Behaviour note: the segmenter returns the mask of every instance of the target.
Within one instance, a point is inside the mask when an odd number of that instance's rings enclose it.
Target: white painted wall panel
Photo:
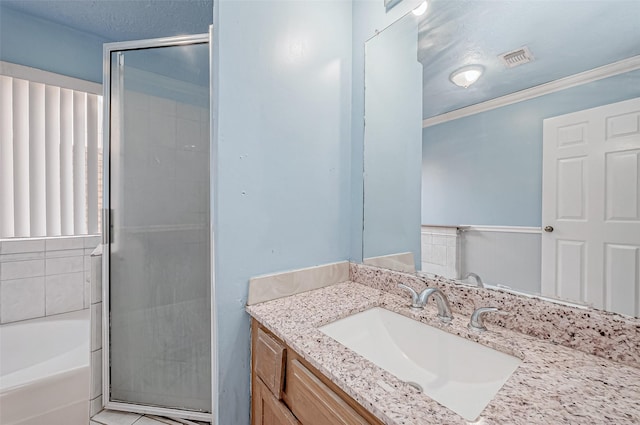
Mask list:
[[[495,286],[500,285],[528,293],[537,294],[541,293],[541,237],[540,232],[527,232],[519,233],[518,227],[509,227],[508,229],[492,230],[488,228],[484,230],[467,230],[461,233],[461,265],[460,276],[472,271],[479,275],[486,284]]]

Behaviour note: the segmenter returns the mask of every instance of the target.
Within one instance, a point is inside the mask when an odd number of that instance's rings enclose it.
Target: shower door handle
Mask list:
[[[106,245],[113,243],[113,210],[104,208],[102,211],[102,214],[103,244]]]

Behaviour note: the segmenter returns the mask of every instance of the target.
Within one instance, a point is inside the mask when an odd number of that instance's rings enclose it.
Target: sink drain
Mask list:
[[[404,381],[405,383],[421,392],[423,392],[423,388],[418,383],[410,381]]]

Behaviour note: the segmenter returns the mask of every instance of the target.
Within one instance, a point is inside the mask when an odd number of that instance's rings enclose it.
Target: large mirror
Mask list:
[[[640,1],[504,1],[430,0],[424,13],[411,12],[366,42],[365,73],[364,222],[363,251],[364,263],[405,271],[423,272],[476,283],[468,274],[475,273],[488,286],[554,298],[636,317],[640,316],[640,46]]]

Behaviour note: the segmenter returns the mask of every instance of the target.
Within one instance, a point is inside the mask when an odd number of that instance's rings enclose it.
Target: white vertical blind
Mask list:
[[[53,86],[46,86],[45,93],[45,136],[46,140],[45,144],[46,156],[46,212],[47,236],[61,236],[61,230],[60,162],[60,88]]]
[[[60,180],[61,202],[61,225],[62,235],[74,235],[73,184],[73,91],[68,89],[61,89],[60,119],[61,123],[60,154]]]
[[[102,111],[101,96],[8,76],[0,74],[0,238],[92,234],[99,233],[99,181],[98,172],[99,168],[100,118]]]
[[[87,93],[74,91],[73,96],[73,165],[72,169],[83,172],[73,172],[73,194],[74,216],[74,234],[87,234],[87,219],[86,202],[87,198],[86,193],[87,188],[86,183],[86,159],[87,125],[86,121],[87,113]]]
[[[14,223],[15,229],[13,234],[17,237],[30,237],[29,161],[29,82],[25,80],[13,79],[13,103],[12,107],[13,117],[13,152],[14,196]]]
[[[14,230],[13,171],[13,122],[12,113],[13,95],[12,78],[0,76],[0,237],[14,237]]]
[[[87,94],[87,101],[87,176],[87,219],[88,233],[94,234],[99,233],[98,220],[98,168],[98,139],[100,131],[98,117],[98,113],[101,109],[97,95]]]
[[[45,89],[44,84],[31,82],[29,85],[29,112],[28,116],[29,128],[29,178],[30,186],[29,190],[30,196],[30,236],[46,236],[46,207],[45,158]]]

